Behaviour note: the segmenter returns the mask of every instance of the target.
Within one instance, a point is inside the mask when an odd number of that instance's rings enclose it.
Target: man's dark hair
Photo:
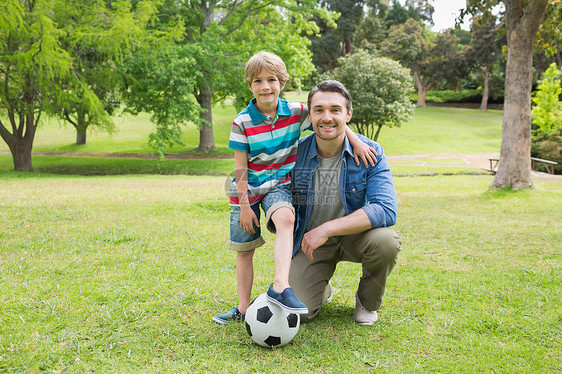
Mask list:
[[[352,100],[351,96],[349,92],[341,82],[334,80],[327,80],[319,83],[311,90],[309,91],[308,98],[307,102],[309,110],[312,110],[311,105],[312,96],[318,92],[331,92],[340,93],[346,100],[346,107],[349,112],[352,108]]]

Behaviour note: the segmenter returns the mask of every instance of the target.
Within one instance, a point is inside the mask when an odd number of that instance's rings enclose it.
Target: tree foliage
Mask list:
[[[467,64],[471,66],[473,71],[477,72],[482,76],[481,80],[483,88],[483,91],[480,109],[486,112],[490,91],[490,77],[493,72],[494,66],[496,66],[502,58],[501,50],[504,43],[504,39],[498,31],[498,27],[496,17],[489,12],[484,14],[475,16],[472,23],[471,38],[471,44],[467,54],[466,53]]]
[[[386,21],[388,26],[403,24],[410,18],[422,23],[426,22],[429,24],[433,23],[434,6],[427,0],[406,0],[403,6],[398,0],[393,0],[392,6],[389,10],[386,16]]]
[[[181,126],[192,122],[200,128],[199,152],[215,151],[212,124],[212,105],[229,96],[241,98],[238,102],[244,101],[250,94],[243,76],[244,64],[255,53],[262,49],[276,53],[283,58],[294,81],[309,74],[312,69],[311,54],[307,48],[309,42],[305,35],[318,32],[317,25],[310,19],[315,15],[329,24],[334,24],[326,10],[314,6],[314,1],[279,0],[267,1],[257,0],[189,2],[179,2],[172,0],[164,0],[159,9],[159,21],[153,26],[157,29],[172,23],[182,23],[183,34],[173,43],[164,47],[164,51],[158,51],[154,48],[139,49],[138,55],[126,60],[126,72],[132,76],[127,83],[127,105],[132,112],[146,111],[152,114],[158,128],[151,137],[151,143],[161,155],[172,144],[181,144]],[[152,105],[155,96],[160,104],[161,110]],[[168,69],[171,64],[180,65],[177,70]],[[182,56],[183,62],[172,61],[176,56]],[[154,72],[146,77],[147,71]]]
[[[413,19],[409,19],[403,24],[391,26],[387,39],[382,43],[381,48],[383,55],[390,57],[399,61],[405,66],[410,68],[414,77],[418,94],[417,106],[426,107],[425,97],[427,91],[433,86],[441,88],[456,88],[463,71],[466,70],[465,60],[459,43],[459,39],[451,29],[435,35],[435,42],[430,42],[426,36],[427,33],[419,22]]]
[[[542,140],[546,140],[556,135],[560,135],[562,130],[562,101],[559,100],[562,93],[562,88],[561,84],[562,72],[559,70],[554,62],[543,74],[532,99],[534,105],[532,109],[532,122],[535,128],[533,132],[536,138]]]
[[[414,111],[414,106],[409,99],[409,94],[413,88],[412,78],[409,73],[408,69],[404,68],[396,61],[386,58],[376,57],[364,50],[360,50],[355,53],[338,59],[339,65],[333,72],[333,78],[343,83],[351,93],[353,100],[353,116],[350,123],[356,126],[358,132],[376,141],[383,126],[393,127],[398,126],[410,119]]]
[[[137,44],[146,41],[146,25],[151,19],[156,11],[155,5],[152,1],[144,0],[133,5],[127,0],[107,1],[73,0],[56,0],[52,18],[65,33],[60,42],[65,49],[73,57],[72,74],[61,80],[62,94],[53,105],[53,111],[59,117],[73,126],[77,133],[77,144],[86,144],[86,130],[91,126],[110,132],[116,131],[111,115],[119,102],[118,92],[120,77],[117,68],[124,56],[128,55]]]
[[[157,125],[156,129],[149,137],[149,144],[161,157],[165,149],[177,144],[183,144],[181,137],[181,125],[186,125],[190,122],[202,127],[201,108],[195,97],[196,82],[195,78],[199,73],[196,59],[192,56],[202,52],[194,44],[171,44],[156,48],[146,46],[127,58],[125,66],[123,70],[125,74],[123,98],[127,105],[126,111],[136,115],[142,112],[151,113],[151,121]]]
[[[537,40],[536,44],[539,53],[542,53],[549,57],[555,57],[558,66],[562,66],[562,0],[550,0],[546,9],[544,17],[537,34]]]
[[[63,34],[50,17],[54,10],[54,2],[43,0],[27,1],[7,0],[0,4],[1,23],[0,34],[0,101],[0,135],[8,145],[12,154],[15,170],[24,171],[32,171],[31,152],[36,131],[42,112],[49,109],[48,104],[56,99],[61,93],[58,81],[69,74],[71,63],[71,56],[61,47],[60,40]]]

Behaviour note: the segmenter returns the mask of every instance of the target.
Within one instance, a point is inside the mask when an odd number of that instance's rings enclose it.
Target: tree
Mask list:
[[[461,81],[465,76],[468,70],[468,66],[465,55],[463,46],[460,44],[460,40],[453,29],[448,29],[435,35],[435,40],[429,52],[428,58],[429,70],[428,68],[427,89],[431,86],[435,86],[442,89],[446,88],[451,89],[458,89]]]
[[[134,5],[125,0],[111,1],[71,0],[56,0],[53,19],[64,32],[61,43],[73,58],[72,74],[60,81],[63,89],[62,94],[53,105],[53,110],[62,120],[71,124],[76,130],[76,144],[86,144],[87,129],[93,126],[111,133],[116,129],[111,115],[119,103],[118,94],[120,75],[116,68],[126,54],[130,53],[134,46],[146,40],[146,25],[152,18],[156,10],[155,4],[146,0],[138,2]]]
[[[350,92],[353,99],[353,116],[350,124],[355,125],[359,133],[377,141],[383,126],[394,127],[410,119],[414,111],[414,106],[409,99],[409,94],[413,89],[412,78],[408,70],[395,61],[387,58],[378,58],[364,50],[360,50],[355,53],[338,59],[339,65],[333,72],[333,77],[344,84]]]
[[[321,71],[330,71],[337,66],[337,58],[351,53],[356,31],[363,18],[365,5],[365,0],[323,0],[318,2],[322,6],[331,11],[339,14],[337,19],[335,28],[331,25],[318,19],[318,24],[320,28],[320,32],[311,38],[311,42],[310,49],[313,55],[313,60],[316,67]]]
[[[539,26],[549,0],[503,0],[506,9],[505,14],[508,47],[505,86],[504,115],[500,156],[500,161],[496,175],[490,187],[495,188],[509,187],[515,190],[532,187],[532,182],[530,177],[531,165],[531,99],[533,50]],[[496,3],[480,0],[467,0],[467,8],[461,13],[461,17],[468,13],[477,14],[488,8]]]
[[[389,27],[405,23],[409,19],[413,19],[422,23],[426,22],[432,25],[433,21],[434,6],[427,0],[406,0],[403,7],[398,0],[394,0],[389,10],[386,17],[387,24]]]
[[[413,19],[409,19],[403,24],[399,24],[395,25],[390,28],[388,37],[382,44],[381,49],[383,54],[399,61],[405,66],[410,68],[414,77],[418,95],[418,99],[417,106],[426,107],[425,98],[427,87],[423,78],[427,76],[426,72],[431,68],[428,64],[428,56],[431,45],[425,38],[423,33],[424,31],[419,22]]]
[[[387,35],[388,27],[387,29],[385,17],[388,11],[388,0],[367,0],[367,14],[357,28],[355,39],[355,44],[358,49],[366,49],[370,50],[378,48]]]
[[[387,39],[381,45],[383,54],[399,61],[405,66],[410,68],[415,80],[418,96],[417,106],[426,107],[426,92],[434,85],[442,87],[456,87],[466,68],[458,38],[451,29],[435,35],[435,43],[429,42],[425,36],[425,32],[419,22],[410,18],[406,23],[392,26]]]
[[[338,37],[341,42],[340,56],[345,56],[352,52],[352,45],[357,26],[363,17],[364,11],[363,13],[364,0],[326,0],[329,10],[340,13],[340,17],[336,20],[337,26],[333,33]]]
[[[165,0],[159,10],[159,21],[155,27],[161,27],[171,22],[181,22],[184,32],[171,47],[166,47],[166,53],[143,48],[142,53],[148,53],[147,59],[159,72],[143,79],[146,69],[135,70],[138,66],[147,66],[136,57],[129,60],[127,71],[131,74],[138,90],[130,95],[127,103],[132,111],[152,111],[148,97],[137,100],[133,99],[146,93],[161,100],[170,111],[160,111],[156,118],[157,130],[151,137],[153,145],[181,144],[181,125],[192,122],[200,127],[200,136],[198,152],[209,152],[217,149],[214,142],[212,123],[212,105],[228,96],[248,96],[248,89],[243,76],[244,64],[253,53],[263,49],[276,53],[285,60],[290,74],[293,78],[303,77],[310,73],[312,66],[307,48],[309,42],[305,35],[319,31],[316,24],[309,19],[315,14],[328,22],[333,22],[326,11],[315,7],[316,2],[310,1],[280,0],[266,1],[258,0],[182,2]],[[164,72],[171,60],[167,59],[159,61],[154,58],[155,53],[164,56],[182,55],[186,58],[181,72],[190,71],[190,76],[183,76],[175,72]],[[180,110],[174,101],[186,101],[190,107],[193,99],[197,100],[198,108]],[[174,89],[185,93],[182,97],[172,96]],[[166,82],[174,81],[174,87],[170,90]],[[182,81],[186,88],[176,87]],[[186,92],[191,87],[191,94]],[[158,152],[163,153],[162,147]]]
[[[386,37],[387,30],[382,19],[378,16],[369,14],[363,21],[358,28],[356,35],[355,42],[356,47],[360,49],[369,47],[370,48],[377,48],[383,42]]]
[[[468,55],[468,59],[473,62],[474,66],[479,70],[483,69],[483,89],[482,98],[479,110],[486,111],[490,92],[489,84],[493,66],[501,57],[501,46],[502,42],[496,30],[496,17],[489,13],[483,15],[475,16],[472,23],[471,43],[471,47]]]
[[[0,72],[1,79],[0,100],[0,135],[9,146],[13,159],[15,171],[33,171],[31,153],[35,135],[40,118],[44,110],[49,110],[48,104],[61,92],[57,82],[68,74],[71,64],[71,59],[67,52],[62,49],[59,41],[62,34],[50,17],[53,11],[53,2],[44,0],[26,1],[8,0],[0,4]]]
[[[200,52],[195,44],[177,44],[173,43],[154,48],[146,45],[127,58],[123,68],[124,76],[122,98],[127,104],[126,111],[136,115],[142,112],[151,113],[151,121],[157,125],[155,130],[149,137],[149,145],[162,157],[166,149],[176,144],[184,145],[181,139],[181,125],[186,125],[189,121],[201,127],[201,107],[193,93],[196,89],[196,81],[194,77],[199,74],[197,62],[193,55]]]

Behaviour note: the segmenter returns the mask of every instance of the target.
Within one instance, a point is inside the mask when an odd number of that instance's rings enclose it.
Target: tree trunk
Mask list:
[[[497,172],[490,188],[497,188],[510,187],[514,190],[533,187],[530,176],[531,166],[530,152],[531,136],[531,98],[533,49],[537,31],[548,0],[530,0],[523,9],[522,0],[506,0],[506,24],[508,32],[508,53],[506,69],[504,115],[500,159]]]
[[[14,168],[17,171],[33,172],[32,161],[32,143],[34,142],[23,139],[17,142],[14,146],[10,146],[11,153],[13,158]]]
[[[76,135],[76,144],[79,145],[85,145],[87,142],[87,130],[88,124],[86,121],[85,116],[85,112],[80,110],[79,109],[77,118]]]
[[[414,69],[414,77],[417,89],[418,97],[417,103],[416,106],[419,107],[425,108],[426,106],[426,88],[422,81],[420,73],[418,69]]]
[[[77,129],[76,138],[76,145],[83,145],[87,144],[86,133],[86,129]]]
[[[341,55],[342,56],[347,56],[350,52],[351,54],[351,38],[349,34],[345,34],[342,42]]]
[[[490,66],[489,63],[486,67],[485,72],[483,89],[483,93],[481,102],[479,110],[483,111],[487,111],[487,107],[489,96],[489,80],[490,70]]]
[[[200,142],[198,147],[195,152],[203,153],[207,153],[211,152],[218,151],[217,147],[215,146],[213,133],[212,122],[212,91],[208,83],[202,85],[201,90],[197,98],[199,103],[204,110],[200,117],[210,125],[203,125],[200,130]]]
[[[22,137],[18,130],[12,135],[0,122],[0,134],[8,146],[12,155],[14,167],[15,171],[25,171],[29,172],[33,171],[31,153],[32,155],[32,148],[36,127],[33,116],[33,115],[25,117],[24,121],[31,121],[31,126],[28,122],[25,127],[30,126],[32,127],[26,129]],[[15,117],[9,120],[15,119]]]
[[[377,141],[382,128],[382,125],[379,125],[373,140],[376,142]]]

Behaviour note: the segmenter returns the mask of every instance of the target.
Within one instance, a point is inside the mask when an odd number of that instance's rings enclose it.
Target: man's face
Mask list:
[[[328,141],[343,137],[345,124],[351,119],[352,114],[352,110],[347,111],[346,100],[340,93],[332,92],[325,92],[319,91],[312,96],[311,101],[311,106],[309,114],[309,118],[314,130],[316,136],[323,140]]]

